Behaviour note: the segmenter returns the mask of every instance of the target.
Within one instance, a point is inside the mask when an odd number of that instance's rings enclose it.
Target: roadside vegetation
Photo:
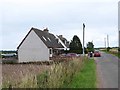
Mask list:
[[[93,59],[89,60],[90,61],[86,60],[85,60],[84,64],[81,70],[77,73],[76,74],[73,79],[73,81],[69,84],[70,85],[66,87],[73,88],[96,88],[96,82],[97,84],[96,79],[96,67],[95,63]]]
[[[2,58],[1,53],[2,55],[2,51],[0,51],[0,58]]]
[[[96,88],[96,68],[95,63],[93,59],[89,60],[85,56],[85,58],[78,57],[80,58],[74,58],[68,61],[68,60],[58,63],[60,62],[54,62],[53,64],[42,67],[42,65],[40,65],[36,66],[35,65],[29,64],[29,69],[24,70],[24,71],[21,69],[20,68],[21,67],[25,68],[24,65],[20,65],[19,68],[14,68],[13,69],[10,73],[10,67],[12,67],[12,65],[10,66],[7,68],[3,66],[4,67],[3,80],[2,87],[5,88],[10,88],[8,87],[17,88]],[[41,66],[42,68],[42,70],[38,68]],[[6,64],[5,64],[6,66],[8,65]],[[15,64],[13,65],[14,67],[15,65]],[[9,73],[7,72],[8,70],[9,72]],[[31,71],[32,73],[29,72]],[[19,69],[19,73],[18,71]],[[47,69],[44,69],[45,68]],[[33,72],[34,71],[36,72]]]
[[[108,48],[106,49],[101,50],[105,52],[106,52],[106,53],[114,55],[118,57],[119,59],[120,57],[120,52],[119,48]]]

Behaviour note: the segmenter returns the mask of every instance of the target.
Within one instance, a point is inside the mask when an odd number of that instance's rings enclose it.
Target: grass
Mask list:
[[[81,70],[77,73],[76,74],[74,77],[72,83],[68,86],[71,88],[96,88],[96,67],[95,63],[93,59],[89,60],[85,60],[84,65]]]
[[[50,64],[49,69],[43,71],[41,74],[37,73],[33,73],[24,74],[24,72],[21,73],[23,77],[19,82],[12,82],[13,81],[11,76],[9,74],[9,76],[11,79],[11,81],[9,79],[9,83],[7,79],[7,76],[5,80],[8,82],[4,82],[3,84],[3,88],[9,88],[7,87],[12,86],[14,88],[33,88],[31,87],[38,88],[96,88],[96,67],[95,63],[93,59],[89,60],[87,59],[89,58],[82,59],[84,58],[78,57],[80,58],[74,58],[68,61],[60,62],[62,63],[56,62],[54,62],[51,66]],[[15,75],[13,79],[16,78]],[[16,73],[15,73],[16,75],[18,74]],[[32,70],[32,67],[31,68]]]
[[[78,60],[74,59],[74,60],[66,64],[65,65],[65,66],[62,64],[55,66],[55,68],[53,67],[52,73],[51,71],[46,72],[43,74],[39,76],[38,77],[39,84],[40,88],[45,88],[43,87],[48,88],[96,88],[96,65],[93,59],[88,60],[87,57],[84,61],[83,59],[81,63],[79,59]]]
[[[56,64],[53,64],[50,70],[45,72],[41,75],[38,75],[37,78],[39,79],[37,79],[39,83],[38,82],[38,87],[41,88],[64,88],[70,84],[74,76],[74,74],[75,74],[82,68],[83,64],[83,59],[81,58],[74,58],[73,60]]]
[[[119,59],[120,57],[120,52],[109,51],[103,50],[102,51],[107,53],[110,54],[111,54],[118,57]]]

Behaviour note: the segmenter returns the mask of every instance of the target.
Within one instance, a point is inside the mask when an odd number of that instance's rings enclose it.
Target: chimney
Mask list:
[[[48,28],[46,28],[42,31],[49,33],[49,32]]]
[[[59,35],[59,39],[60,37],[62,40],[63,36],[64,35]]]

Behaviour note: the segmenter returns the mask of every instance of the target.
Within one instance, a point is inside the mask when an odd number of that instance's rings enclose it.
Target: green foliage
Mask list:
[[[17,51],[13,50],[8,50],[10,51],[5,50],[0,52],[2,52],[2,54],[4,54],[15,53],[17,53]]]
[[[86,55],[88,53],[87,48],[84,47],[84,51]]]
[[[118,52],[120,52],[120,46],[118,49]]]
[[[91,51],[94,52],[94,46],[92,42],[88,42],[87,45],[87,49],[89,53]]]
[[[80,40],[78,36],[76,35],[75,34],[71,42],[69,48],[70,46],[70,52],[75,53],[80,53],[81,55],[82,51],[82,45]]]
[[[3,53],[0,51],[0,58],[2,58],[1,54]]]
[[[109,47],[107,47],[107,51],[109,52],[111,48]]]

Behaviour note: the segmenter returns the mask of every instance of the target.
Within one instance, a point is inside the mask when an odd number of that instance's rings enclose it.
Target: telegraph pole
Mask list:
[[[106,38],[104,38],[105,48],[106,50]]]
[[[85,24],[83,22],[83,57],[85,55],[84,50],[84,40],[85,28]]]
[[[109,48],[109,36],[107,34],[107,45]]]

